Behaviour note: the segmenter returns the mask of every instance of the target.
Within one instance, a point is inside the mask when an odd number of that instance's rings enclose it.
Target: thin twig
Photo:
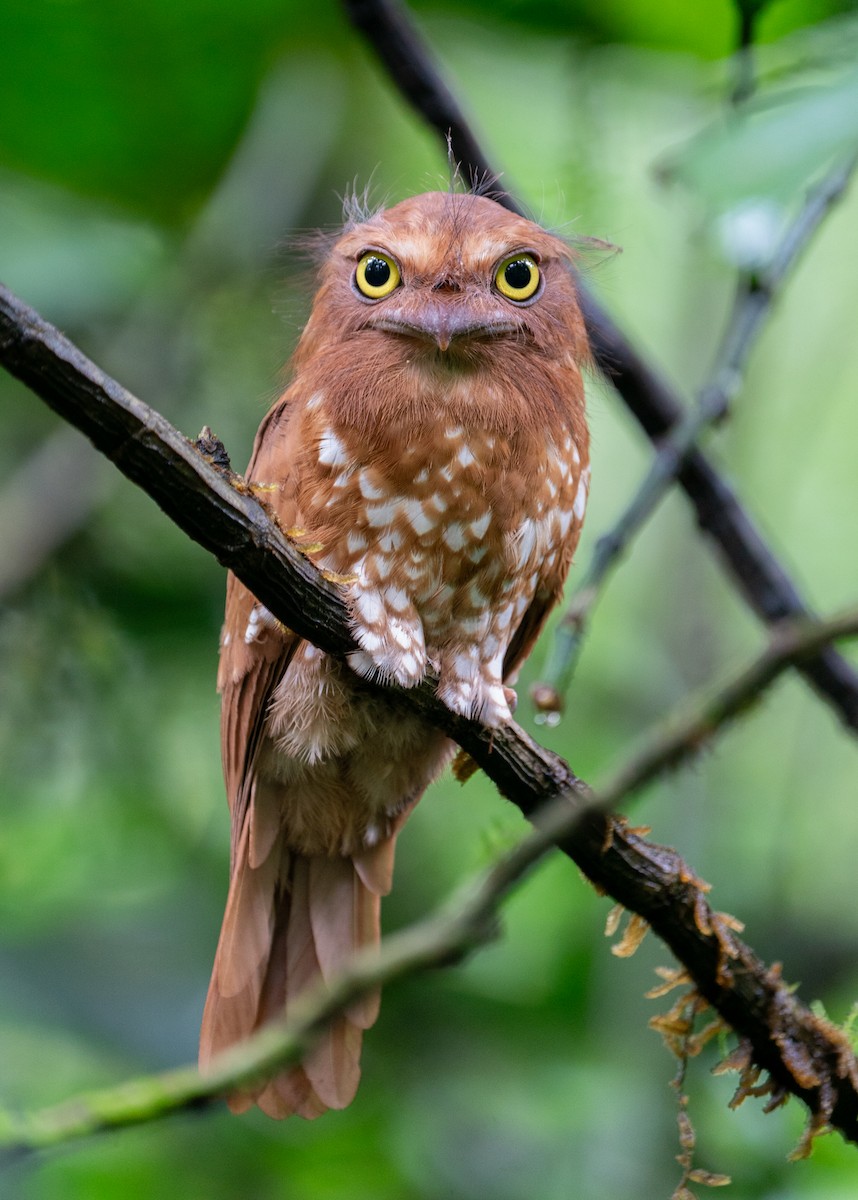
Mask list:
[[[450,713],[437,698],[432,679],[412,691],[395,690],[400,698],[458,742],[511,801],[530,819],[552,801],[567,807],[575,818],[574,830],[557,842],[595,885],[648,922],[685,967],[701,994],[752,1047],[756,1063],[849,1139],[858,1141],[858,1072],[843,1035],[808,1012],[764,963],[735,935],[728,921],[708,907],[704,886],[674,851],[648,842],[601,809],[590,807],[590,791],[560,758],[541,747],[515,724],[493,731]],[[5,289],[0,288],[0,362],[63,416],[83,430],[189,534],[229,566],[281,622],[329,652],[341,655],[354,647],[342,596],[288,541],[243,481],[198,451],[160,416],[95,367],[63,336]],[[601,803],[614,803],[610,791]],[[189,1085],[181,1076],[177,1088]]]
[[[670,769],[674,769],[693,757],[727,724],[759,701],[766,690],[788,669],[830,642],[858,636],[858,608],[835,616],[809,622],[786,622],[772,630],[770,642],[755,660],[713,691],[708,691],[697,702],[685,698],[676,712],[668,717],[661,728],[649,734],[639,751],[631,756],[599,789],[600,794],[615,794],[625,798]]]
[[[670,489],[689,454],[704,432],[722,419],[742,384],[745,367],[763,324],[793,267],[824,219],[846,190],[858,161],[854,158],[838,166],[810,191],[800,212],[785,234],[768,267],[743,278],[709,382],[702,388],[696,404],[660,443],[648,473],[617,523],[597,541],[591,560],[558,625],[552,650],[540,681],[531,689],[535,704],[543,714],[559,713],[575,671],[592,613],[610,577],[630,545]]]
[[[737,21],[736,48],[734,55],[735,76],[730,99],[732,104],[737,107],[747,102],[753,94],[756,86],[754,59],[754,47],[757,17],[765,6],[766,0],[734,0]]]
[[[758,616],[769,625],[790,618],[810,618],[811,612],[789,575],[754,524],[729,483],[698,447],[690,452],[676,478],[695,510],[699,526],[714,542],[735,585]],[[404,7],[393,0],[343,0],[344,11],[363,35],[402,94],[444,141],[450,136],[452,152],[466,175],[476,180],[501,178],[493,169]],[[649,438],[657,443],[684,418],[685,405],[679,396],[643,358],[580,280],[580,299],[595,359]],[[798,668],[821,698],[830,704],[846,727],[858,732],[858,672],[830,646]],[[492,195],[511,211],[524,211],[510,192],[498,190]]]

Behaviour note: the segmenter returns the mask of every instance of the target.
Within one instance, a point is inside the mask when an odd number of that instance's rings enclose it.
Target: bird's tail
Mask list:
[[[280,832],[264,856],[255,858],[249,820],[236,848],[228,900],[203,1017],[200,1044],[200,1067],[203,1072],[216,1054],[249,1036],[257,1027],[282,1016],[307,989],[333,978],[357,949],[379,944],[380,896],[390,889],[394,836],[360,858],[308,857],[289,851]],[[363,1030],[373,1025],[378,1013],[380,995],[376,992],[357,1001],[335,1019],[301,1063],[228,1097],[232,1111],[242,1111],[255,1103],[270,1116],[283,1119],[295,1113],[311,1120],[330,1108],[342,1109],[352,1101],[360,1078],[360,1053]]]

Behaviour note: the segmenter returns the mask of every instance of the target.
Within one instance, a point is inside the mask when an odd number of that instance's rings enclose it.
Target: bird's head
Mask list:
[[[495,358],[503,346],[534,348],[546,355],[573,351],[581,362],[586,356],[586,343],[571,267],[571,251],[566,242],[486,197],[472,194],[426,193],[404,201],[360,223],[350,224],[334,245],[326,261],[305,339],[314,346],[323,339],[370,357],[379,354],[388,360],[399,358],[434,368],[469,369]]]

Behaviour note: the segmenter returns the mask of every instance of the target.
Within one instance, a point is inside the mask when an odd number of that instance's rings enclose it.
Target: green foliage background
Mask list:
[[[331,0],[308,6],[293,0],[0,0],[0,276],[116,376],[191,435],[210,423],[242,466],[308,308],[313,283],[286,235],[338,222],[341,193],[355,183],[381,200],[447,184],[447,163],[432,137],[394,94]],[[191,1059],[226,889],[227,839],[213,682],[224,573],[21,386],[0,378],[0,1105],[26,1108]],[[504,938],[460,968],[391,988],[366,1046],[364,1080],[355,1106],[311,1125],[214,1111],[95,1140],[0,1172],[0,1194],[28,1200],[289,1197],[293,1200],[668,1196],[677,1177],[671,1059],[645,1023],[659,1006],[642,997],[669,954],[650,939],[632,961],[614,959],[602,934],[608,906],[560,859],[547,863],[507,905]],[[727,0],[653,0],[425,3],[415,10],[505,178],[543,222],[620,245],[624,253],[588,252],[584,270],[618,320],[688,393],[703,382],[732,293],[735,263],[761,257],[810,180],[856,136],[858,24],[849,5],[807,0],[773,2],[761,17],[763,100],[746,125],[725,120],[735,13]],[[651,789],[632,812],[714,884],[714,904],[741,917],[755,948],[843,1020],[856,993],[856,748],[827,709],[792,677],[694,768]],[[710,443],[813,603],[823,612],[854,602],[858,591],[856,442],[858,195],[851,194],[823,229],[763,336],[733,419]],[[761,631],[727,585],[680,497],[669,499],[604,597],[562,726],[542,735],[594,781],[653,720],[761,645]],[[803,1120],[797,1104],[768,1118],[751,1105],[728,1113],[731,1079],[708,1076],[718,1050],[691,1068],[692,1115],[700,1134],[699,1165],[734,1175],[733,1198],[853,1198],[858,1181],[853,1152],[831,1137],[808,1164],[786,1165]],[[403,838],[387,928],[416,919],[524,829],[522,820],[479,778],[462,789],[446,779],[424,800]],[[641,436],[609,390],[593,379],[594,489],[579,563],[615,517],[649,461]]]

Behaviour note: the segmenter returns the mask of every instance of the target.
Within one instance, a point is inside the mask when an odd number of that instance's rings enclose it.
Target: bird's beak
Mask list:
[[[497,336],[514,328],[513,324],[501,317],[479,312],[475,307],[466,302],[446,302],[430,299],[418,304],[402,305],[396,308],[387,307],[369,322],[375,328],[432,342],[445,354],[455,340],[466,338],[484,338]]]

